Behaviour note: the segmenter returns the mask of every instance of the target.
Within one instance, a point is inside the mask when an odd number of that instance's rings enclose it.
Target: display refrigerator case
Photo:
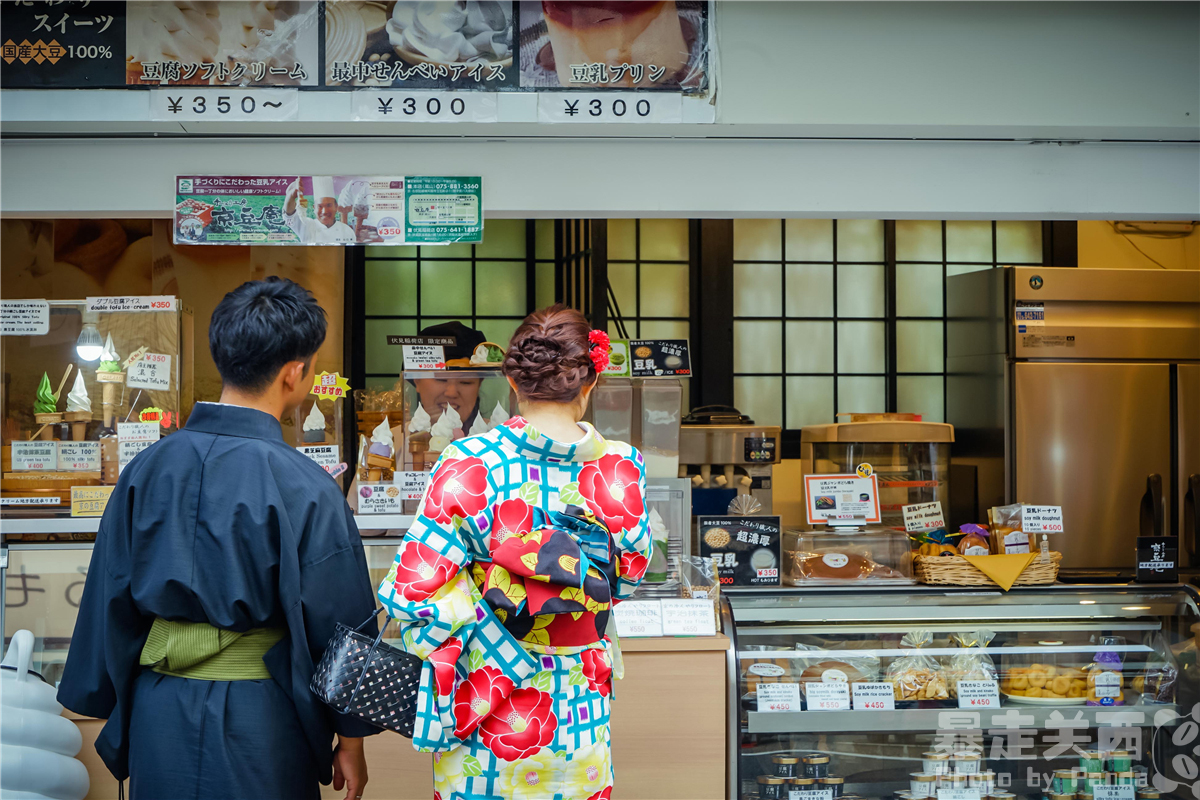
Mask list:
[[[1131,798],[1192,797],[1199,758],[1193,752],[1200,698],[1193,627],[1200,621],[1199,594],[1190,586],[1081,585],[1027,588],[1008,592],[919,587],[836,588],[729,592],[736,663],[729,693],[730,793],[739,800],[868,798],[914,800],[929,797],[1092,800],[1095,785],[1129,785]]]

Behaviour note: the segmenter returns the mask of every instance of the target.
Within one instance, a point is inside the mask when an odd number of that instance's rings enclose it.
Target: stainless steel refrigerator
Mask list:
[[[1165,535],[1179,535],[1182,566],[1198,565],[1194,528],[1185,531],[1185,505],[1197,501],[1188,477],[1200,474],[1200,270],[1187,271],[1006,267],[953,276],[947,282],[947,421],[955,426],[954,462],[977,473],[976,513],[985,516],[989,506],[1018,502],[1063,506],[1065,533],[1052,538],[1051,547],[1064,553],[1064,573],[1131,573],[1149,475],[1159,475],[1163,489],[1155,511]]]

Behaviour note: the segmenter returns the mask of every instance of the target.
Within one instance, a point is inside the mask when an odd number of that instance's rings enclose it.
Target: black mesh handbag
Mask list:
[[[422,659],[382,642],[382,638],[391,618],[387,618],[374,640],[360,632],[374,618],[374,614],[354,629],[338,623],[311,681],[310,688],[320,699],[339,713],[358,717],[380,727],[395,731],[408,738],[413,736]]]

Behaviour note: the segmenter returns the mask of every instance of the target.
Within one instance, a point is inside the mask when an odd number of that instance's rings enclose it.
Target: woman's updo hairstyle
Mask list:
[[[580,311],[558,304],[535,312],[527,317],[511,338],[503,364],[503,373],[514,381],[520,397],[532,401],[566,403],[574,402],[584,388],[596,380],[597,373],[589,354],[590,323]]]

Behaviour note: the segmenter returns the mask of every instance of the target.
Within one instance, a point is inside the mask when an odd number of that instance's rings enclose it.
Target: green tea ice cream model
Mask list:
[[[81,442],[85,439],[87,426],[92,417],[91,400],[86,388],[82,370],[78,370],[76,374],[75,381],[71,390],[67,396],[66,412],[63,418],[72,425],[72,440]]]
[[[62,422],[62,414],[57,412],[57,405],[58,395],[53,391],[47,374],[44,373],[38,387],[34,404],[34,414],[36,422],[41,427],[39,437],[45,440],[53,439],[54,431],[51,426]]]

